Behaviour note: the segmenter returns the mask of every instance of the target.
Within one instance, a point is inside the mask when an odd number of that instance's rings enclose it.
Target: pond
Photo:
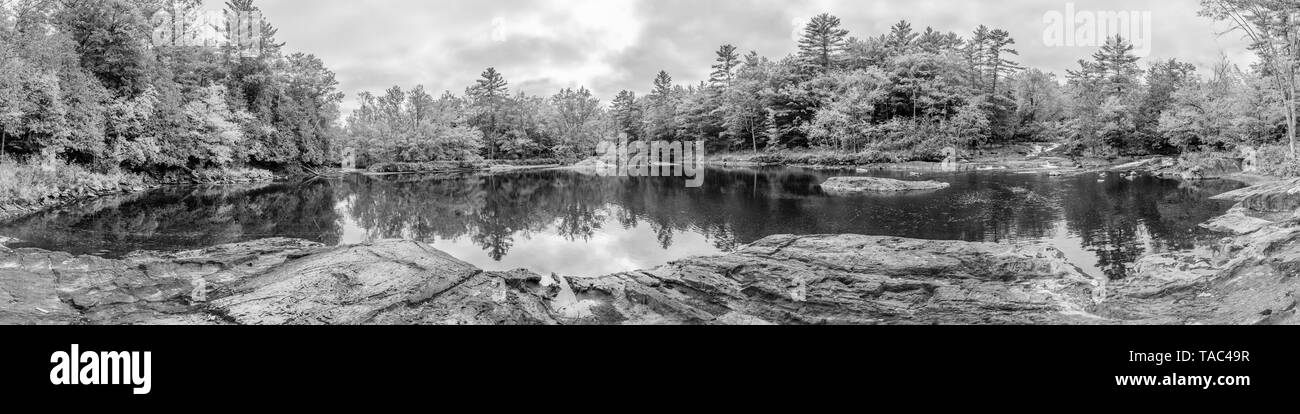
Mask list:
[[[1087,271],[1114,279],[1126,277],[1133,262],[1145,254],[1210,248],[1220,236],[1197,226],[1232,207],[1209,197],[1245,186],[1229,180],[1191,183],[1148,177],[1129,180],[1114,173],[1101,182],[1096,174],[1070,177],[992,172],[932,173],[821,171],[794,168],[708,169],[703,188],[687,188],[683,178],[603,178],[570,171],[539,171],[504,174],[357,176],[255,186],[176,187],[94,200],[0,225],[0,234],[23,240],[9,245],[117,257],[138,250],[184,250],[270,237],[294,237],[335,245],[397,238],[423,241],[486,270],[522,269],[573,276],[595,276],[659,266],[680,258],[721,253],[775,234],[853,234],[1004,243],[1038,241],[1056,246]],[[929,192],[845,197],[824,195],[818,185],[830,177],[866,175],[913,180],[931,179],[953,184],[949,189]]]

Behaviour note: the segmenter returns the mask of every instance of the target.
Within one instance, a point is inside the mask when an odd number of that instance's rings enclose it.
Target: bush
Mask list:
[[[1300,161],[1292,158],[1289,146],[1266,146],[1259,149],[1258,157],[1258,167],[1261,174],[1280,177],[1300,177]]]

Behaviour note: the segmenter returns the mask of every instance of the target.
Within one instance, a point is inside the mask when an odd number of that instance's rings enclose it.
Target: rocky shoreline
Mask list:
[[[137,178],[112,184],[93,186],[80,186],[64,188],[56,195],[32,202],[17,203],[9,202],[0,202],[0,222],[14,220],[46,210],[115,195],[139,193],[172,185],[229,184],[243,184],[275,181],[277,177],[271,172],[263,170],[243,170],[241,171],[197,171],[188,176],[171,175],[160,178]]]
[[[388,241],[356,246],[330,247],[295,239],[270,239],[177,253],[139,252],[118,260],[38,250],[0,248],[0,324],[197,324],[201,325],[362,324],[540,324],[545,325],[684,324],[1295,324],[1300,277],[1300,179],[1265,183],[1219,196],[1239,203],[1231,212],[1205,225],[1225,235],[1216,252],[1151,255],[1138,261],[1136,274],[1117,282],[1083,272],[1052,247],[1032,243],[1009,245],[846,235],[772,236],[725,255],[683,259],[655,269],[588,278],[540,275],[524,270],[505,272],[484,271],[419,242]]]

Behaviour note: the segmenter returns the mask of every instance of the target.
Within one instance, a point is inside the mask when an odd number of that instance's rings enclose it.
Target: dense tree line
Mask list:
[[[885,154],[885,159],[937,159],[946,147],[977,148],[1024,141],[1063,142],[1073,154],[1099,156],[1161,154],[1278,142],[1294,132],[1297,43],[1296,4],[1273,0],[1204,0],[1206,16],[1237,22],[1256,39],[1254,49],[1265,59],[1247,71],[1224,62],[1211,74],[1201,75],[1193,65],[1175,60],[1142,62],[1127,39],[1115,37],[1063,78],[1018,64],[1014,38],[1005,30],[980,26],[966,36],[898,22],[887,34],[854,38],[837,17],[825,14],[814,17],[804,30],[796,53],[776,61],[728,44],[718,48],[708,81],[690,85],[676,84],[669,73],[658,72],[646,94],[623,90],[606,106],[585,90],[564,90],[549,99],[511,93],[504,77],[492,68],[460,97],[447,93],[434,104],[438,126],[417,132],[419,121],[381,113],[412,113],[414,94],[401,106],[401,90],[391,90],[383,98],[362,95],[362,106],[350,123],[352,140],[387,159],[452,158],[472,155],[492,158],[565,157],[589,155],[599,139],[625,133],[634,140],[703,140],[712,152],[805,149]],[[409,157],[400,152],[405,142],[449,143],[454,150]]]
[[[384,162],[458,161],[484,158],[501,159],[530,159],[551,157],[570,160],[590,155],[600,140],[613,132],[613,125],[608,112],[601,107],[601,103],[587,88],[565,89],[548,98],[510,93],[508,82],[494,68],[489,68],[477,83],[460,96],[447,92],[435,99],[420,85],[406,92],[400,87],[389,88],[382,96],[364,92],[359,97],[360,107],[349,116],[345,145],[358,149],[362,165]]]
[[[274,27],[263,21],[259,37],[250,43],[260,53],[248,54],[237,44],[215,44],[209,47],[155,41],[179,33],[157,36],[160,29],[186,32],[197,29],[188,17],[197,16],[202,0],[0,0],[0,125],[0,147],[9,158],[54,157],[106,171],[123,170],[154,173],[251,166],[277,170],[296,170],[303,166],[323,165],[331,159],[332,141],[337,134],[338,105],[342,99],[333,73],[315,55],[283,53]],[[258,10],[251,0],[229,0],[225,5],[230,14]]]
[[[161,172],[251,166],[279,170],[330,164],[341,147],[355,147],[367,162],[489,159],[581,158],[592,154],[599,141],[625,132],[633,140],[705,140],[711,152],[799,149],[882,154],[884,159],[937,159],[946,147],[980,148],[1021,141],[1058,141],[1077,155],[1154,154],[1290,142],[1294,149],[1300,40],[1300,5],[1282,0],[1203,0],[1203,15],[1230,23],[1250,39],[1260,62],[1244,69],[1225,61],[1208,74],[1178,60],[1141,61],[1127,40],[1116,36],[1063,78],[1018,64],[1014,38],[1008,31],[980,26],[965,36],[899,22],[887,33],[857,38],[832,15],[818,15],[805,27],[794,54],[776,60],[730,45],[719,46],[707,81],[683,86],[662,70],[647,85],[649,92],[621,91],[607,105],[585,88],[566,89],[545,97],[513,91],[505,75],[491,68],[461,94],[432,95],[421,87],[362,94],[344,129],[338,127],[340,94],[333,74],[313,55],[283,53],[274,26],[263,24],[256,57],[244,55],[238,47],[188,47],[154,43],[158,11],[184,17],[198,9],[200,0],[0,0],[0,152],[11,158],[55,157],[105,171]],[[257,10],[250,0],[229,0],[230,12]]]

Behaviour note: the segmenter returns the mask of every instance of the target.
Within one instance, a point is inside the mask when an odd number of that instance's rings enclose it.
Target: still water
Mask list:
[[[572,276],[594,276],[658,266],[688,256],[716,254],[776,234],[860,234],[928,239],[996,242],[1041,241],[1055,245],[1086,271],[1115,279],[1125,277],[1132,262],[1145,254],[1206,248],[1221,237],[1197,226],[1232,207],[1209,197],[1244,186],[1234,182],[1185,183],[1151,177],[1128,180],[1113,174],[1101,182],[1097,175],[1062,178],[1043,175],[984,172],[909,174],[898,172],[817,171],[793,168],[709,170],[703,188],[686,188],[684,179],[595,177],[568,171],[422,176],[350,177],[268,185],[172,188],[97,200],[0,225],[0,234],[24,240],[10,245],[118,257],[136,250],[183,250],[270,237],[295,237],[333,245],[397,238],[425,241],[461,259],[488,270],[526,269]],[[832,176],[867,175],[914,180],[930,179],[951,183],[951,188],[930,192],[846,197],[826,196],[817,185]]]

